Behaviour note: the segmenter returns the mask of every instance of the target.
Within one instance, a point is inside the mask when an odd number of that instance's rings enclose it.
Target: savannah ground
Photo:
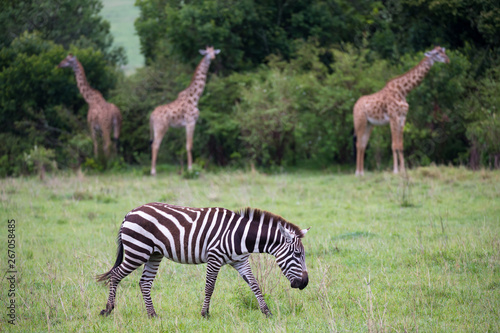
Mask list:
[[[247,332],[263,331],[322,332],[332,331],[369,332],[381,331],[440,332],[499,332],[500,326],[500,171],[472,172],[463,168],[433,167],[410,170],[408,179],[388,173],[369,173],[363,178],[330,170],[322,172],[303,171],[269,175],[237,171],[205,172],[196,180],[182,179],[174,170],[165,170],[154,179],[138,169],[93,175],[67,173],[49,174],[43,182],[34,177],[0,179],[0,207],[4,224],[0,230],[2,271],[7,271],[7,219],[16,219],[16,326],[7,323],[6,310],[8,281],[2,279],[0,331],[120,332],[224,331]],[[291,289],[287,280],[274,266],[274,262],[269,255],[254,255],[253,266],[274,317],[268,319],[259,311],[253,294],[234,269],[225,265],[220,272],[211,304],[209,320],[200,317],[205,281],[206,265],[180,265],[164,259],[152,290],[152,296],[159,318],[148,319],[138,284],[140,272],[136,271],[119,283],[115,311],[108,317],[98,316],[107,301],[108,289],[93,278],[110,269],[115,261],[117,232],[124,215],[133,208],[153,200],[188,206],[219,206],[231,209],[249,206],[271,211],[304,228],[312,227],[304,239],[310,283],[303,291]]]

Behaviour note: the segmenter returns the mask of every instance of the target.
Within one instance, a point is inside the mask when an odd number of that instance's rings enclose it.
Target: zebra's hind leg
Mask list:
[[[219,258],[212,256],[208,258],[207,266],[207,270],[205,290],[205,297],[201,313],[202,317],[209,318],[209,310],[210,300],[213,293],[218,273],[222,265],[222,263]]]
[[[259,305],[261,312],[265,314],[268,317],[273,316],[267,305],[265,301],[259,286],[253,274],[247,257],[246,260],[240,262],[236,262],[230,265],[237,270],[241,276],[247,283],[255,295]]]
[[[162,259],[163,259],[163,255],[157,252],[154,252],[144,266],[144,270],[141,278],[139,284],[143,297],[148,315],[151,317],[157,317],[151,297],[150,292],[155,276],[157,272]]]
[[[114,268],[110,272],[110,279],[109,286],[110,290],[108,300],[106,305],[106,309],[102,310],[99,315],[108,316],[114,308],[115,302],[116,290],[119,282],[133,271],[143,264],[143,262],[140,263],[133,261],[125,259],[120,265]]]

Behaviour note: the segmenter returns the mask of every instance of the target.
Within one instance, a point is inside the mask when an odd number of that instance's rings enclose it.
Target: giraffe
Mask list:
[[[404,74],[390,80],[383,89],[373,94],[360,97],[354,106],[353,113],[354,129],[357,140],[356,145],[357,158],[356,175],[362,176],[364,172],[363,168],[365,149],[374,125],[375,126],[385,125],[389,122],[391,128],[394,174],[398,173],[398,156],[400,164],[400,171],[405,172],[403,152],[403,131],[409,106],[406,100],[407,94],[418,85],[419,85],[430,69],[435,62],[449,63],[450,61],[443,48],[437,45],[434,49],[425,53],[425,57],[413,68]]]
[[[193,141],[193,136],[196,122],[199,116],[199,111],[197,107],[198,101],[203,92],[205,86],[208,70],[210,63],[220,51],[220,50],[207,46],[205,50],[198,50],[204,56],[197,67],[192,78],[190,85],[184,90],[179,93],[177,99],[171,103],[159,106],[155,108],[150,117],[150,125],[152,157],[151,175],[156,175],[156,163],[158,152],[161,142],[169,127],[186,127],[186,146],[188,162],[188,170],[192,170],[192,156],[191,152]]]
[[[88,124],[90,129],[94,148],[94,154],[97,158],[98,153],[97,132],[101,131],[105,156],[109,158],[109,149],[111,142],[111,132],[113,129],[113,139],[118,149],[119,138],[122,121],[122,116],[118,108],[113,104],[106,101],[100,92],[92,88],[87,81],[84,70],[82,65],[74,55],[70,53],[57,67],[60,68],[71,67],[74,72],[78,88],[81,94],[89,106],[87,117]]]

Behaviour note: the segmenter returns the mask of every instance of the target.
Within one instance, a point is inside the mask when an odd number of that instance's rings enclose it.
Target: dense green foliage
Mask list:
[[[150,62],[160,53],[166,52],[188,61],[194,58],[199,47],[208,43],[215,45],[224,51],[218,69],[239,70],[259,66],[269,54],[280,54],[287,60],[295,54],[294,41],[298,39],[306,40],[311,37],[316,38],[321,46],[350,43],[358,47],[368,41],[369,48],[375,50],[385,58],[397,60],[406,53],[422,51],[435,43],[454,49],[472,47],[474,51],[480,50],[480,57],[493,54],[494,49],[500,46],[500,8],[497,2],[488,0],[446,1],[432,0],[348,1],[342,0],[326,1],[318,0],[290,1],[228,0],[224,1],[210,0],[183,1],[179,0],[138,0],[137,5],[141,10],[141,14],[135,25],[141,40],[142,52]]]
[[[109,61],[116,63],[126,63],[125,53],[122,48],[113,47],[113,37],[110,33],[109,22],[103,20],[100,14],[102,7],[102,0],[32,0],[26,1],[6,0],[1,2],[0,13],[0,48],[9,46],[11,42],[25,33],[37,31],[42,39],[52,41],[57,44],[62,45],[67,49],[72,45],[82,48],[92,48],[101,50]]]
[[[499,110],[500,106],[500,66],[491,69],[483,79],[478,82],[478,88],[464,106],[469,109],[476,110],[476,112],[468,114],[467,136],[472,143],[471,156],[471,167],[476,168],[482,164],[493,164],[495,168],[500,168],[500,114]]]
[[[215,45],[224,51],[220,55],[223,60],[218,63],[217,70],[232,71],[243,70],[258,66],[269,54],[281,54],[288,60],[294,53],[293,40],[316,37],[322,45],[360,41],[380,3],[364,0],[348,1],[340,0],[331,2],[302,0],[298,1],[232,0],[221,1],[211,0],[207,1],[199,0],[186,2],[177,0],[138,0],[137,4],[141,10],[141,15],[135,24],[141,40],[142,52],[150,62],[155,60],[158,53],[165,52],[171,55],[179,56],[187,61],[191,60],[197,55],[196,50],[207,43]]]
[[[123,159],[129,163],[149,164],[149,115],[156,106],[170,102],[188,85],[194,69],[201,58],[197,50],[211,44],[222,50],[210,67],[207,85],[199,104],[201,114],[196,127],[193,153],[198,166],[225,165],[241,166],[251,161],[262,167],[301,165],[324,167],[333,164],[351,164],[353,159],[352,108],[358,97],[381,90],[387,80],[412,68],[435,43],[446,47],[452,63],[435,65],[421,84],[407,96],[410,107],[405,133],[405,154],[410,166],[444,163],[498,166],[500,153],[498,145],[498,104],[500,51],[500,7],[495,1],[481,0],[445,2],[435,0],[343,1],[221,1],[138,0],[140,15],[135,24],[147,66],[128,78],[119,75],[115,66],[122,63],[121,50],[113,48],[108,23],[98,15],[102,6],[99,0],[65,1],[46,0],[37,2],[3,2],[0,62],[0,113],[1,136],[7,144],[0,148],[0,175],[29,171],[21,153],[31,151],[35,144],[54,150],[59,167],[77,166],[86,161],[88,166],[95,166],[89,155],[90,142],[85,121],[86,107],[74,84],[71,71],[59,71],[54,68],[66,52],[73,51],[83,63],[90,83],[121,109],[124,118],[121,138]],[[389,127],[379,127],[372,134],[366,160],[368,168],[385,168],[391,160]],[[159,156],[159,163],[183,163],[185,134],[184,129],[171,129],[164,138]]]
[[[498,34],[500,30],[500,8],[497,1],[479,0],[451,1],[429,0],[390,0],[385,2],[379,13],[381,20],[376,21],[372,28],[373,33],[370,42],[371,47],[385,57],[395,59],[399,58],[404,53],[420,51],[432,44],[440,44],[451,49],[460,49],[472,47],[473,51],[470,55],[471,60],[477,56],[481,57],[491,53],[500,46],[500,38]],[[479,54],[472,54],[479,50]]]

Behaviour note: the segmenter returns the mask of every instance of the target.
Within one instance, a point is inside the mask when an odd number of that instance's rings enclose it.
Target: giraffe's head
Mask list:
[[[58,68],[73,67],[76,63],[76,56],[70,53],[68,56],[59,63]]]
[[[204,55],[204,56],[209,58],[211,60],[215,59],[215,55],[219,53],[220,53],[220,51],[219,49],[215,49],[211,46],[207,46],[205,50],[201,49],[199,50],[200,54]]]
[[[450,61],[448,57],[445,52],[445,48],[439,47],[441,46],[436,46],[434,49],[425,53],[425,56],[429,58],[434,62],[436,62],[449,63]]]

